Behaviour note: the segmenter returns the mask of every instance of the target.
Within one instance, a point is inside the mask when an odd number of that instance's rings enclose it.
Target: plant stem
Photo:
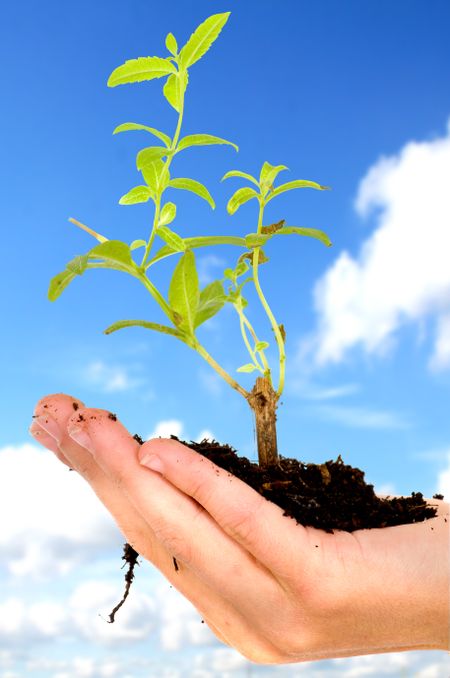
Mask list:
[[[254,364],[261,373],[264,373],[263,367],[259,363],[254,351],[253,350],[248,339],[246,329],[245,321],[245,317],[241,309],[237,305],[233,305],[238,313],[240,321],[240,326],[241,332],[244,342]]]
[[[255,414],[255,419],[259,465],[262,467],[267,467],[279,464],[276,429],[276,409],[279,396],[275,392],[268,377],[258,377],[248,399],[249,404]]]
[[[164,167],[161,176],[161,182],[168,171],[177,145],[181,130],[184,111],[184,92],[180,103],[180,107],[177,124],[169,151],[170,151],[164,164]],[[141,267],[145,266],[147,260],[155,237],[158,224],[161,206],[161,200],[164,189],[162,190],[158,190],[155,203],[155,211],[151,233],[147,243],[144,255],[141,263]]]
[[[285,362],[286,358],[284,341],[278,324],[262,291],[258,276],[259,254],[260,248],[256,247],[253,251],[253,279],[256,291],[263,307],[265,310],[276,338],[279,354],[279,382],[276,396],[280,396],[284,388],[285,372]],[[261,233],[264,208],[264,203],[262,198],[260,202],[258,221],[258,225],[257,234]]]
[[[262,364],[263,362],[265,376],[271,380],[271,371],[268,362],[264,353],[264,349],[257,351],[261,358]],[[242,311],[242,315],[244,323],[249,330],[255,342],[255,345],[259,341],[257,336],[251,324],[243,312]]]
[[[208,363],[231,387],[237,391],[246,399],[250,398],[250,393],[241,387],[216,361],[206,350],[195,337],[191,345]]]

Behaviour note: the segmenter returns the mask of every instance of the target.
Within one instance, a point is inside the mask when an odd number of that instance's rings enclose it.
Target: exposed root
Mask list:
[[[135,575],[134,574],[134,568],[137,563],[139,566],[137,559],[139,555],[137,551],[129,544],[125,542],[124,547],[124,554],[122,558],[125,562],[122,568],[128,563],[128,568],[125,577],[126,584],[124,594],[121,600],[113,609],[109,615],[109,619],[108,623],[114,623],[116,613],[124,603],[129,594],[130,588]]]

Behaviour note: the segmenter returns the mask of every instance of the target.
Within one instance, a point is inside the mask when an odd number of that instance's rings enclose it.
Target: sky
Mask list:
[[[162,95],[161,81],[107,88],[108,75],[121,63],[136,56],[165,55],[164,38],[170,30],[182,45],[196,26],[212,13],[231,11],[231,17],[213,48],[191,69],[183,134],[210,133],[237,143],[239,154],[227,145],[189,149],[175,159],[172,172],[204,182],[216,200],[215,211],[196,196],[171,191],[179,209],[171,228],[182,236],[214,234],[243,235],[256,230],[255,203],[249,202],[231,217],[225,207],[240,180],[219,181],[226,171],[236,169],[257,174],[264,161],[289,167],[279,180],[308,179],[331,187],[331,191],[295,191],[282,195],[267,208],[267,224],[285,219],[287,225],[320,228],[329,234],[333,247],[299,236],[275,238],[265,248],[270,261],[261,268],[261,283],[277,318],[286,327],[287,381],[277,416],[280,454],[315,463],[338,457],[364,470],[378,492],[450,496],[450,265],[450,42],[450,4],[444,0],[346,1],[203,0],[162,3],[141,0],[62,3],[24,1],[3,6],[0,39],[3,65],[0,137],[2,151],[0,221],[3,238],[0,353],[0,502],[3,525],[0,537],[0,678],[93,678],[285,676],[339,677],[382,676],[434,678],[448,673],[448,658],[443,652],[414,652],[314,662],[283,667],[257,667],[217,641],[194,610],[148,563],[141,563],[130,599],[113,626],[103,620],[122,593],[122,538],[108,514],[84,483],[34,443],[27,432],[35,402],[45,394],[65,391],[89,405],[114,411],[126,426],[143,437],[175,435],[194,440],[207,435],[234,446],[243,455],[256,460],[253,424],[248,405],[195,354],[179,342],[136,327],[107,336],[101,332],[116,319],[135,318],[161,322],[160,311],[136,281],[114,271],[89,271],[75,280],[54,304],[47,300],[48,281],[75,255],[87,252],[96,242],[67,221],[72,216],[111,239],[131,240],[148,237],[152,216],[150,204],[121,206],[118,198],[139,182],[134,154],[148,142],[140,132],[111,136],[121,122],[135,121],[173,133],[177,117]],[[232,309],[227,307],[200,329],[199,336],[211,354],[248,389],[253,376],[234,372],[247,359]],[[202,286],[220,277],[237,259],[235,247],[199,251],[197,261]],[[250,293],[248,314],[262,338],[274,344],[264,317]],[[154,278],[166,295],[172,262],[163,262]],[[277,362],[273,344],[268,353]]]

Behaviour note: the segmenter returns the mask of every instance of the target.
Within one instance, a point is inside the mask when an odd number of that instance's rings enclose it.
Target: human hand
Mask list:
[[[438,516],[422,523],[377,529],[330,533],[297,524],[293,519],[283,516],[283,510],[207,459],[174,440],[154,439],[141,446],[119,422],[109,418],[107,411],[87,408],[70,396],[60,394],[46,397],[38,403],[30,431],[37,441],[55,453],[61,461],[81,474],[110,512],[129,543],[144,557],[153,563],[184,596],[189,599],[218,638],[256,663],[277,664],[396,651],[426,649],[449,650],[449,504],[433,499],[438,508]],[[178,561],[179,571],[174,570],[173,557]]]

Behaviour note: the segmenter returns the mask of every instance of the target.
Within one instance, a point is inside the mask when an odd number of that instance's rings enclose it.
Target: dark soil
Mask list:
[[[340,455],[334,461],[330,460],[320,464],[304,463],[297,460],[280,456],[278,465],[264,468],[238,455],[232,447],[204,439],[201,443],[180,441],[217,465],[245,482],[268,500],[284,509],[284,515],[293,518],[301,525],[315,527],[331,533],[335,530],[344,530],[350,532],[360,529],[379,528],[425,521],[437,514],[437,508],[431,504],[427,504],[421,492],[413,492],[407,497],[378,498],[372,485],[365,482],[363,471],[345,464]],[[129,566],[125,576],[126,586],[123,598],[110,614],[110,622],[114,622],[114,616],[128,595],[138,554],[129,544],[125,544],[123,558]],[[180,571],[175,557],[173,561],[175,571]],[[133,437],[142,445],[142,439],[137,434]],[[433,498],[443,499],[442,495],[435,494]]]

